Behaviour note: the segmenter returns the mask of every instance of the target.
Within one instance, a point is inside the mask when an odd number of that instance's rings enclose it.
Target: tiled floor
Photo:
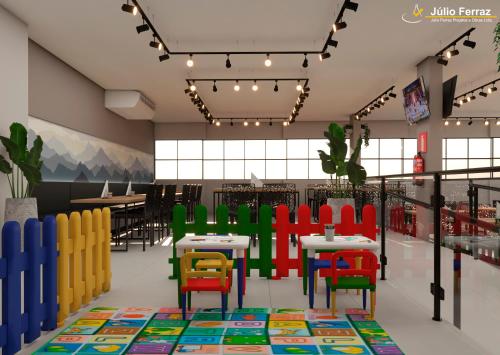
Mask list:
[[[389,262],[386,281],[378,281],[376,319],[406,354],[452,354],[456,355],[483,354],[495,354],[493,343],[497,337],[487,335],[499,329],[495,326],[481,328],[481,323],[468,314],[475,314],[474,310],[487,315],[486,320],[493,325],[498,316],[498,309],[488,308],[494,302],[498,287],[500,275],[500,271],[493,267],[469,261],[466,256],[463,262],[467,267],[464,277],[463,292],[469,300],[481,300],[470,295],[468,290],[481,285],[489,285],[481,295],[486,299],[481,304],[473,303],[464,307],[463,321],[465,332],[460,331],[448,322],[452,297],[451,278],[452,253],[443,252],[443,279],[447,299],[443,304],[444,321],[438,323],[432,320],[432,300],[429,290],[429,284],[432,278],[432,245],[423,241],[409,241],[399,235],[388,235],[387,250]],[[68,320],[68,324],[78,318],[92,307],[101,306],[128,307],[163,307],[175,304],[176,296],[176,282],[168,279],[171,272],[171,266],[168,262],[172,249],[168,239],[160,245],[157,245],[143,253],[140,245],[133,245],[128,253],[112,253],[112,290],[94,301],[91,305]],[[248,281],[244,307],[307,308],[307,297],[302,294],[301,280],[292,274],[290,278],[279,280],[260,279],[254,274]],[[361,307],[361,299],[353,291],[348,294],[340,293],[337,299],[339,309],[356,308]],[[219,304],[219,295],[203,293],[193,295],[193,307],[212,307]],[[27,354],[33,352],[57,334],[57,331],[45,335],[35,343],[25,348],[22,353]],[[324,307],[324,285],[320,285],[316,301],[317,307]],[[236,307],[236,293],[232,292],[229,307]],[[296,252],[291,247],[291,254]],[[465,324],[468,319],[471,323]]]

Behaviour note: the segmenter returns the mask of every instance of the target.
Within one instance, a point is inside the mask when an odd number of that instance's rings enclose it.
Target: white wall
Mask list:
[[[16,17],[0,6],[0,99],[0,135],[9,135],[9,127],[12,122],[16,121],[26,125],[28,114],[28,39],[27,26]],[[3,224],[4,214],[4,205],[6,197],[10,197],[10,192],[6,176],[2,174],[0,177],[0,225]],[[0,148],[0,154],[5,154],[4,148]]]

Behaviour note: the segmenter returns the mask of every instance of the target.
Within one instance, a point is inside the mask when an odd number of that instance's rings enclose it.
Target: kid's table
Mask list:
[[[358,249],[375,251],[379,249],[379,243],[363,236],[335,236],[333,241],[326,241],[325,236],[319,235],[312,235],[308,236],[302,236],[300,240],[301,240],[303,250],[307,250],[307,269],[308,279],[309,307],[314,308],[314,264],[316,252],[320,252],[323,250],[354,250]],[[305,272],[303,277],[306,277]]]
[[[249,247],[250,237],[241,235],[229,236],[199,235],[194,236],[186,236],[184,237],[176,243],[177,257],[179,258],[184,254],[185,250],[199,249],[214,250],[226,249],[229,250],[235,250],[237,257],[237,283],[238,303],[238,307],[242,309],[243,301],[243,286],[245,274],[244,261],[246,250]],[[180,293],[180,275],[178,278],[178,288]]]

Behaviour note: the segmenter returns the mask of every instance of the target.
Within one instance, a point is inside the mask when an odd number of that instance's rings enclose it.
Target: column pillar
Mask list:
[[[442,170],[442,144],[443,130],[442,117],[443,74],[442,65],[438,64],[436,57],[428,57],[417,65],[417,76],[423,78],[424,84],[428,99],[431,116],[427,119],[416,124],[416,139],[421,132],[427,132],[427,153],[422,153],[425,163],[425,171],[433,171]],[[432,210],[428,210],[424,208],[417,206],[416,224],[417,238],[428,239],[429,235],[433,233],[433,217]],[[423,186],[416,186],[416,198],[422,201],[429,202],[433,193],[433,179],[426,179]]]

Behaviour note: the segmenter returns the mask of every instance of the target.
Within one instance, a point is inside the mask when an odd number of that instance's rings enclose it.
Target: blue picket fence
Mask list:
[[[56,232],[56,222],[54,216],[47,216],[43,221],[43,226],[37,219],[29,219],[24,225],[24,251],[21,251],[21,230],[18,222],[6,222],[2,229],[2,256],[0,260],[0,278],[2,282],[2,320],[0,328],[0,346],[4,355],[14,354],[21,350],[21,340],[24,333],[24,343],[31,343],[40,336],[42,330],[54,330],[57,325],[57,257]],[[24,293],[24,311],[21,310],[21,295],[22,289]],[[24,271],[24,291],[21,286],[21,276]]]

